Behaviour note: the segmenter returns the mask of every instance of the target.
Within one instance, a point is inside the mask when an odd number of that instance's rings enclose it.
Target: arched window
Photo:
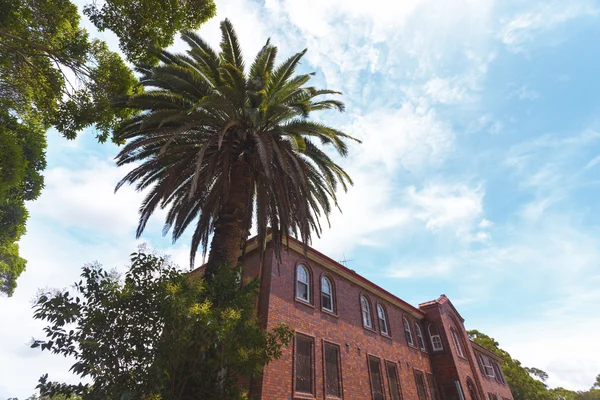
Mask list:
[[[333,294],[333,290],[331,282],[327,277],[321,277],[321,304],[323,309],[332,312],[334,311]]]
[[[381,333],[388,335],[389,335],[389,331],[388,326],[386,315],[384,307],[380,304],[377,304],[377,313],[379,324],[379,328]]]
[[[412,346],[414,346],[414,343],[411,330],[410,324],[407,318],[403,316],[405,335],[406,335],[407,343]]]
[[[360,299],[361,305],[361,309],[363,324],[363,326],[368,328],[372,328],[371,312],[369,302],[365,296],[361,296]]]
[[[435,323],[431,323],[428,327],[429,334],[433,351],[439,351],[443,350],[443,347],[441,339],[437,325]]]
[[[420,349],[425,351],[426,350],[421,328],[418,322],[416,322],[415,325],[415,330],[419,345]]]
[[[302,265],[298,265],[297,269],[296,278],[296,297],[301,300],[306,302],[310,302],[310,276],[308,270]]]
[[[467,377],[467,386],[470,396],[472,400],[479,400],[479,398],[476,393],[475,386],[472,381],[470,377]]]
[[[454,327],[451,327],[450,329],[453,342],[456,349],[457,354],[462,357],[464,357],[464,354],[458,336]]]

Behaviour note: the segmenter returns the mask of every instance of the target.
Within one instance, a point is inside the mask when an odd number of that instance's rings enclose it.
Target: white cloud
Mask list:
[[[526,45],[536,40],[539,36],[552,30],[571,20],[590,15],[597,14],[599,10],[597,4],[593,1],[578,1],[574,2],[556,1],[548,3],[542,3],[536,6],[530,11],[521,12],[509,19],[505,19],[501,20],[501,26],[498,37],[506,46],[510,51],[517,52],[523,51]]]
[[[361,145],[357,146],[353,161],[363,166],[367,165],[384,166],[388,172],[392,172],[401,167],[414,174],[419,174],[425,169],[440,164],[453,146],[454,134],[449,126],[437,118],[435,110],[424,106],[415,105],[411,103],[404,103],[398,110],[387,109],[374,112],[367,115],[357,117],[346,131],[363,140]]]
[[[419,191],[414,187],[407,188],[406,199],[416,218],[423,221],[428,229],[435,231],[446,229],[450,229],[458,235],[468,232],[480,217],[483,211],[483,191],[481,187],[471,188],[461,184],[453,185],[438,184],[428,186]]]
[[[597,332],[600,328],[600,320],[577,317],[562,316],[552,318],[546,317],[542,319],[533,317],[530,321],[514,324],[499,325],[493,324],[488,327],[481,327],[482,332],[488,329],[494,332],[493,337],[499,341],[501,347],[508,351],[512,357],[520,360],[524,366],[542,369],[550,375],[547,384],[551,387],[562,387],[572,390],[588,390],[595,381],[596,376],[600,370],[600,362],[597,357],[589,357],[588,354],[600,354],[600,343],[590,337],[590,332]]]
[[[73,170],[62,167],[53,167],[45,171],[45,186],[41,199],[32,203],[29,209],[37,218],[45,218],[53,220],[56,225],[65,228],[75,227],[92,231],[97,231],[122,236],[127,234],[137,225],[138,217],[138,208],[143,198],[143,194],[136,192],[131,186],[124,186],[115,194],[114,189],[119,180],[128,172],[128,168],[117,168],[111,160],[104,161],[92,157],[88,160],[87,165],[82,165],[80,169]]]

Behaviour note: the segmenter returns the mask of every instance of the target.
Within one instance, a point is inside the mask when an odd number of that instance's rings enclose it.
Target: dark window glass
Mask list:
[[[491,361],[495,375],[495,377],[496,381],[502,384],[505,384],[505,382],[504,378],[502,374],[500,365],[495,361]]]
[[[339,361],[339,346],[328,343],[325,343],[324,347],[325,367],[325,390],[327,396],[337,397],[341,397],[341,387]]]
[[[479,399],[476,393],[476,391],[473,383],[468,377],[467,382],[467,387],[472,400],[477,400]]]
[[[391,362],[386,362],[386,368],[388,380],[390,388],[391,400],[401,400],[401,396],[398,378],[397,369],[396,365]]]
[[[419,345],[420,349],[422,350],[426,350],[425,345],[424,339],[423,339],[421,327],[419,324],[420,323],[415,323],[415,330]]]
[[[322,308],[328,311],[332,312],[334,311],[333,304],[333,292],[331,283],[328,278],[323,277],[321,283],[321,288]]]
[[[439,400],[439,396],[435,382],[434,378],[432,374],[427,374],[427,381],[429,389],[429,390],[432,400]]]
[[[296,392],[313,394],[313,383],[312,379],[313,375],[313,340],[314,339],[298,335],[297,334],[296,339],[295,385]]]
[[[419,371],[415,371],[415,379],[417,390],[419,400],[428,400],[427,397],[427,393],[425,387],[424,377],[422,372]]]
[[[371,380],[371,383],[373,400],[384,400],[384,396],[382,383],[382,379],[380,367],[380,362],[378,358],[369,356],[369,368]]]

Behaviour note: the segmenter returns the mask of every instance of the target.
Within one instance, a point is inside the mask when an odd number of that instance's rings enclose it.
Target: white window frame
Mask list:
[[[443,346],[440,334],[439,333],[439,327],[434,323],[430,323],[428,326],[428,331],[433,352],[434,351],[441,351],[443,350]],[[437,334],[432,334],[431,329],[432,326],[434,326],[436,330]]]
[[[407,342],[409,345],[414,347],[414,341],[411,330],[410,323],[406,317],[403,317],[403,319],[405,334],[407,341]]]
[[[461,344],[456,331],[453,326],[450,328],[452,339],[453,341],[458,355],[464,358],[465,356],[463,352]]]
[[[310,273],[305,266],[301,264],[297,266],[296,273],[296,298],[301,301],[308,303],[310,303],[310,295],[311,290],[310,283]],[[300,289],[301,285],[303,285],[306,287],[306,291],[307,299],[301,296],[302,291]],[[304,281],[301,276],[300,271],[304,272]]]
[[[364,327],[372,329],[372,327],[373,327],[369,300],[363,295],[361,295],[360,298],[361,309],[361,313],[363,324]]]
[[[386,312],[384,308],[381,304],[377,304],[376,309],[377,307],[377,313],[379,325],[380,330],[382,334],[389,335],[389,330],[387,321]],[[383,325],[382,323],[383,320]]]
[[[326,276],[322,276],[321,281],[321,303],[322,309],[333,313],[334,311],[334,304],[333,289],[331,280],[327,277]],[[324,303],[323,298],[325,297],[329,297],[329,301],[331,306],[331,308],[324,307]],[[326,285],[328,287],[329,291],[325,291],[325,290]]]
[[[415,322],[415,331],[417,338],[418,343],[421,350],[426,351],[425,342],[423,337],[421,328],[418,322]]]

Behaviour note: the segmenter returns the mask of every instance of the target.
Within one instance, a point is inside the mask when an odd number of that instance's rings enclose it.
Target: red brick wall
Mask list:
[[[444,348],[442,352],[433,353],[431,359],[434,371],[440,385],[448,391],[447,400],[454,400],[456,393],[454,381],[459,380],[466,400],[489,400],[488,392],[496,393],[499,400],[503,398],[513,399],[508,385],[498,383],[492,378],[483,377],[479,369],[476,356],[471,346],[463,321],[447,299],[439,303],[435,303],[421,308],[427,313],[426,320],[436,322],[440,331]],[[454,327],[460,342],[464,357],[459,356],[451,336],[451,327]],[[475,386],[478,398],[472,399],[466,383],[469,377]]]
[[[405,399],[417,399],[416,389],[413,370],[417,369],[427,373],[431,372],[429,354],[407,345],[401,317],[406,316],[413,324],[415,319],[396,306],[381,300],[376,293],[370,292],[313,262],[306,262],[302,254],[290,250],[288,254],[283,254],[281,264],[271,257],[272,262],[264,266],[265,281],[263,288],[269,294],[261,297],[261,311],[264,316],[266,307],[267,327],[271,328],[282,322],[291,325],[295,331],[315,338],[315,393],[317,399],[324,399],[323,374],[323,340],[340,345],[342,382],[344,399],[371,399],[371,391],[366,355],[372,355],[382,359],[381,368],[386,398],[390,398],[388,380],[385,371],[384,360],[396,362],[402,391]],[[283,357],[267,366],[262,377],[262,385],[255,385],[254,398],[271,399],[291,399],[293,387],[293,345],[284,350]],[[295,268],[301,261],[311,270],[311,306],[295,300]],[[320,277],[326,272],[334,284],[335,316],[320,310]],[[363,329],[359,297],[361,293],[367,295],[371,303],[371,313],[375,330]],[[384,337],[379,332],[375,307],[379,301],[387,310],[390,337]],[[417,339],[413,329],[413,337],[417,345]],[[249,271],[257,271],[253,266]]]

